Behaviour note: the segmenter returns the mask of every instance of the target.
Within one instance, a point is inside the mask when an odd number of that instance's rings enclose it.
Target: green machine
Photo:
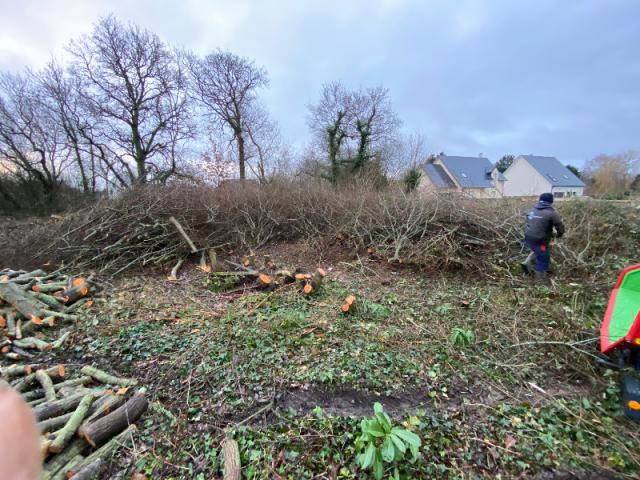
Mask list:
[[[616,362],[602,361],[605,366],[618,369],[632,368],[640,371],[640,264],[626,268],[622,271],[611,294],[600,332],[600,351]],[[640,379],[632,373],[624,376],[622,380],[623,404],[626,415],[636,420],[640,420]]]

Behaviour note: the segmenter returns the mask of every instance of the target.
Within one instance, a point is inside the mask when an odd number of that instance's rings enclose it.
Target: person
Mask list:
[[[2,479],[11,480],[38,480],[41,476],[40,432],[36,422],[36,417],[31,409],[17,392],[0,380],[0,470]]]
[[[560,216],[552,206],[554,198],[552,193],[543,193],[534,207],[527,213],[524,239],[525,245],[531,252],[526,260],[522,263],[522,267],[525,273],[529,274],[535,266],[536,280],[546,283],[550,264],[550,244],[555,228],[556,238],[561,238],[565,232],[565,227]]]

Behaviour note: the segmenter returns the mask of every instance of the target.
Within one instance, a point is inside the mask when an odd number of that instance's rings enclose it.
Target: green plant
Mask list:
[[[406,172],[403,180],[405,187],[405,191],[408,192],[415,190],[419,183],[421,178],[421,172],[418,168],[413,168]]]
[[[393,426],[389,417],[384,411],[382,405],[376,401],[374,405],[374,417],[361,419],[361,433],[356,440],[357,462],[361,468],[366,469],[372,468],[375,479],[381,479],[384,474],[384,463],[396,463],[405,458],[406,453],[410,452],[412,462],[417,459],[421,442],[420,437],[411,431],[397,426]],[[406,424],[410,427],[415,425],[417,420],[412,419]],[[398,478],[399,474],[396,467],[393,477]]]
[[[472,344],[475,340],[475,333],[471,330],[466,330],[459,327],[455,327],[452,332],[450,338],[451,343],[456,346],[466,346]]]

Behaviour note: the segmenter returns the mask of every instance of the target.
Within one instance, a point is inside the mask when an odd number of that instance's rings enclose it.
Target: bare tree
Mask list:
[[[282,166],[280,163],[280,158],[283,154],[284,146],[278,125],[271,119],[266,109],[261,104],[256,104],[251,110],[247,116],[246,127],[247,125],[247,135],[249,139],[249,148],[247,148],[247,164],[254,174],[262,183],[266,183],[276,172]]]
[[[640,152],[634,151],[628,151],[614,155],[600,155],[588,162],[584,170],[584,175],[587,182],[591,184],[590,189],[590,193],[598,196],[615,195],[619,195],[628,190],[635,176],[640,169]]]
[[[400,122],[391,105],[388,95],[388,90],[382,87],[376,87],[352,93],[353,117],[353,126],[355,139],[357,146],[356,154],[351,164],[352,171],[357,172],[363,169],[374,157],[376,153],[376,148],[396,135]]]
[[[95,147],[93,119],[83,106],[79,95],[80,87],[78,80],[66,74],[64,68],[54,61],[50,61],[46,68],[37,74],[36,80],[39,84],[43,103],[49,110],[52,116],[64,133],[68,147],[75,162],[75,169],[78,176],[83,193],[95,193],[97,189],[97,183],[100,167],[100,149]]]
[[[320,100],[317,104],[309,106],[308,123],[319,146],[327,155],[327,173],[323,176],[334,184],[338,182],[339,177],[347,173],[359,173],[372,163],[382,163],[382,159],[388,157],[390,142],[396,135],[400,122],[391,108],[387,90],[381,87],[350,92],[338,81],[323,86]]]
[[[353,112],[351,96],[340,82],[332,82],[323,86],[320,101],[315,105],[309,105],[308,124],[315,136],[318,144],[327,153],[329,168],[325,177],[333,184],[337,183],[340,175],[340,171],[344,160],[343,156],[345,147],[350,135],[350,128]]]
[[[87,109],[97,120],[94,127],[99,143],[93,146],[107,150],[100,153],[109,171],[123,187],[129,184],[143,184],[149,181],[164,181],[177,172],[176,149],[178,144],[191,136],[186,90],[187,78],[177,54],[173,52],[154,34],[135,25],[125,25],[110,16],[100,20],[95,26],[92,34],[71,43],[69,50],[74,58],[72,70],[82,84],[81,97]]]
[[[257,91],[269,84],[266,71],[258,66],[252,61],[229,52],[219,50],[203,58],[191,57],[189,66],[193,82],[193,91],[195,96],[204,108],[205,115],[222,128],[230,132],[237,151],[239,175],[241,180],[246,179],[247,149],[252,121],[256,115],[254,111],[257,103]]]
[[[60,126],[42,101],[38,86],[33,80],[33,76],[28,74],[22,75],[1,74],[0,79],[0,155],[5,161],[5,167],[13,176],[21,181],[38,185],[44,197],[45,204],[51,204],[58,189],[62,182],[62,174],[69,165],[70,153],[66,146]],[[4,197],[8,193],[4,190]]]

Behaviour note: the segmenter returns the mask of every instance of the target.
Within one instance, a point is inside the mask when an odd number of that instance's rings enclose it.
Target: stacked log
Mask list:
[[[0,355],[10,360],[32,359],[39,352],[46,352],[59,347],[68,336],[68,332],[55,337],[51,335],[51,327],[76,321],[82,309],[90,307],[93,302],[89,297],[93,289],[90,278],[68,276],[58,273],[46,274],[42,269],[29,272],[17,270],[5,269],[0,272]]]
[[[40,444],[44,464],[42,479],[72,478],[76,479],[93,478],[106,466],[116,450],[128,440],[135,429],[135,423],[144,413],[148,406],[144,387],[127,395],[131,387],[137,385],[136,379],[119,377],[91,366],[70,369],[63,365],[48,366],[40,364],[30,365],[14,365],[0,369],[0,376],[32,407],[41,435]]]

